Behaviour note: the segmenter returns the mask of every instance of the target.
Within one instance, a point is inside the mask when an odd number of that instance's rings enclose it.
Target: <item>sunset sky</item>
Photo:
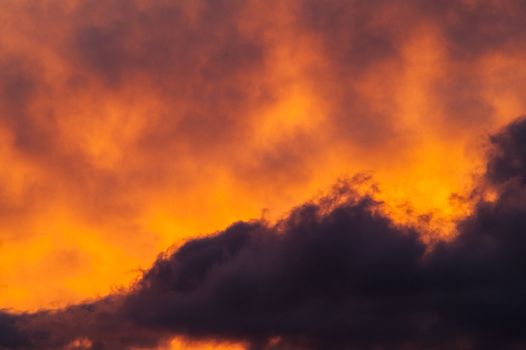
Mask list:
[[[514,0],[2,0],[0,12],[0,349],[208,349],[253,350],[424,349],[526,349],[526,272],[526,1]]]

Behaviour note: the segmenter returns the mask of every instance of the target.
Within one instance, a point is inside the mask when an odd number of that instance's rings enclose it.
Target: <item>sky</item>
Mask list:
[[[249,350],[384,349],[518,349],[526,347],[526,336],[520,331],[526,314],[524,275],[526,218],[526,39],[526,3],[519,0],[242,0],[3,0],[0,9],[0,349],[245,349]]]

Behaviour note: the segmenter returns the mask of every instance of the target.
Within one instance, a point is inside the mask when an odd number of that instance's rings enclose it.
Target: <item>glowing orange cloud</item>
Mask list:
[[[476,1],[458,1],[432,7],[415,2],[350,3],[337,1],[248,2],[194,1],[180,2],[4,1],[0,6],[0,161],[0,299],[2,307],[24,310],[61,306],[102,295],[127,286],[165,249],[195,235],[216,231],[235,221],[253,218],[277,219],[296,204],[317,196],[339,179],[363,172],[372,175],[371,183],[378,187],[375,197],[384,202],[384,209],[396,222],[423,225],[440,236],[452,233],[454,222],[469,212],[469,203],[454,198],[469,195],[481,171],[486,135],[524,112],[525,65],[524,47],[513,44],[526,35],[518,30],[523,6],[512,1],[499,5]],[[489,27],[486,16],[508,19],[497,30]]]

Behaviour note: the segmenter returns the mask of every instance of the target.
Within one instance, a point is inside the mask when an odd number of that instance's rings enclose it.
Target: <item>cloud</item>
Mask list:
[[[522,117],[509,125],[500,133],[493,136],[491,139],[493,146],[493,153],[487,165],[487,177],[493,184],[500,184],[508,181],[517,180],[523,184],[526,184],[526,125],[525,118]]]
[[[126,349],[143,346],[155,346],[177,334],[192,338],[237,340],[254,349],[445,349],[517,349],[526,346],[526,338],[522,330],[526,313],[524,267],[526,263],[526,188],[523,181],[511,181],[494,202],[480,201],[473,213],[458,224],[458,235],[450,241],[440,241],[431,246],[424,245],[418,232],[410,228],[396,225],[380,211],[380,203],[344,187],[334,196],[298,207],[286,218],[274,225],[261,221],[239,222],[216,234],[190,240],[172,253],[163,254],[128,293],[111,296],[101,300],[56,311],[21,315],[2,314],[0,326],[0,345],[10,348],[54,349],[69,346],[79,339],[89,339],[90,349]],[[509,171],[509,164],[522,164],[521,142],[526,121],[522,118],[492,137],[495,151],[489,155],[487,179],[501,179],[504,173],[508,179],[522,172],[519,168]]]
[[[3,312],[0,315],[0,346],[7,348],[17,348],[25,346],[28,347],[29,343],[23,334],[17,330],[15,323],[16,323],[16,317]]]
[[[114,287],[127,286],[139,275],[136,271],[151,266],[158,252],[202,232],[214,232],[235,221],[260,217],[262,209],[271,220],[281,217],[292,206],[307,201],[338,178],[364,171],[374,174],[388,219],[398,224],[417,221],[421,214],[430,219],[432,230],[444,232],[467,212],[451,204],[451,196],[471,191],[472,174],[485,171],[478,145],[483,136],[525,111],[524,3],[517,1],[322,1],[270,1],[202,0],[178,2],[129,0],[87,1],[68,0],[30,1],[4,0],[0,6],[0,190],[0,295],[3,306],[27,311],[64,306],[110,293]],[[508,168],[489,165],[492,179],[505,179],[516,164]]]

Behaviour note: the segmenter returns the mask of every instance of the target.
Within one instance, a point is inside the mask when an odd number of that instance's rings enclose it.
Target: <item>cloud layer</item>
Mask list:
[[[523,179],[525,159],[521,141],[525,136],[526,119],[519,119],[494,136],[486,179],[498,183],[498,197],[491,201],[480,199],[474,212],[458,224],[458,236],[449,241],[439,241],[430,246],[423,243],[417,230],[395,225],[379,208],[381,204],[344,186],[319,203],[309,203],[297,208],[286,218],[274,225],[262,221],[240,222],[217,234],[191,240],[170,254],[161,255],[130,292],[57,311],[20,315],[1,315],[0,344],[8,348],[53,349],[71,347],[83,338],[87,349],[129,349],[133,347],[154,347],[176,335],[194,338],[241,340],[251,349],[519,349],[526,345],[523,329],[526,307],[523,296],[526,287],[525,270],[526,190]]]
[[[518,326],[522,322],[521,233],[524,229],[525,122],[509,119],[524,113],[526,81],[525,28],[526,5],[520,0],[388,1],[239,1],[235,0],[155,1],[4,0],[0,10],[0,306],[28,313],[0,313],[0,343],[9,348],[103,347],[113,349],[160,344],[174,335],[237,340],[256,348],[405,347],[451,348],[524,347]],[[283,214],[292,206],[307,202],[338,179],[364,171],[373,174],[379,190],[370,198],[351,186],[346,193],[301,206],[288,217]],[[447,243],[432,240],[456,231],[459,236]],[[489,160],[483,160],[488,135],[503,127],[489,142]],[[179,248],[155,260],[156,255],[172,244]],[[139,279],[130,293],[116,292]],[[219,232],[212,236],[197,236],[205,232]],[[100,300],[80,305],[83,300]]]

